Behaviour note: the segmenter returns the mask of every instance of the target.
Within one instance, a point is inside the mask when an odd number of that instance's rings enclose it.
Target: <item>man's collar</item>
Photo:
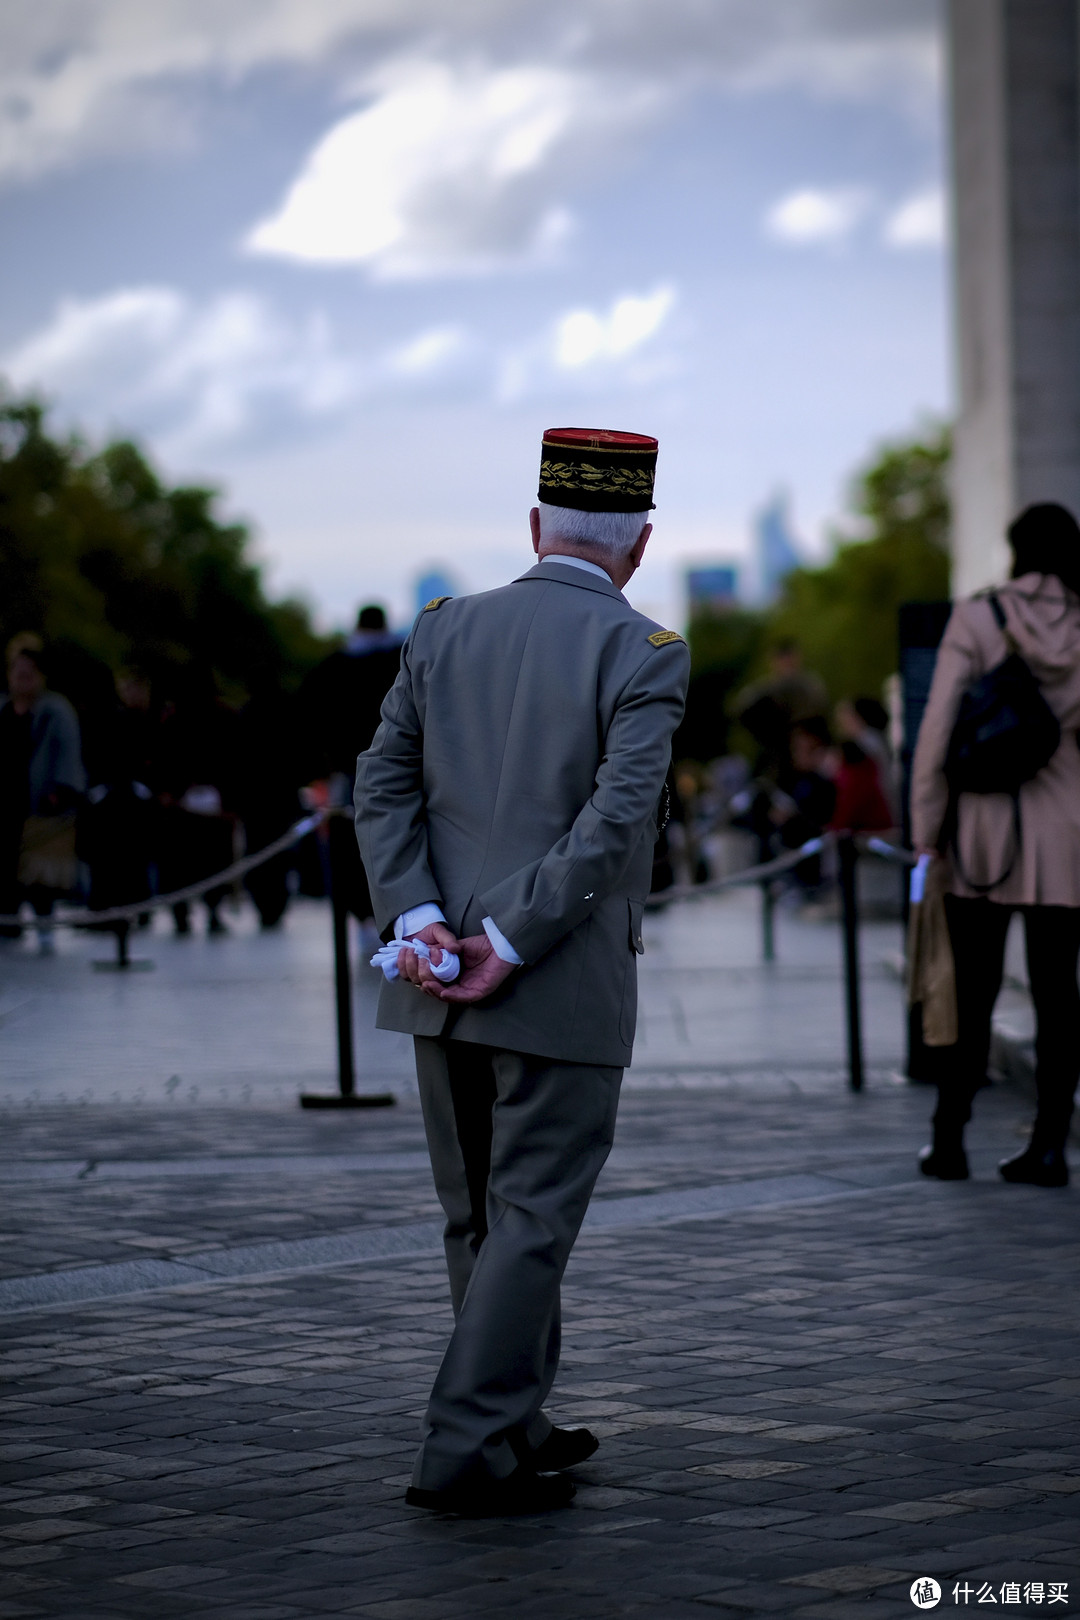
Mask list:
[[[608,572],[599,565],[583,558],[574,555],[555,553],[548,553],[544,558],[540,559],[540,563],[554,562],[571,566],[590,572],[611,583],[611,577]]]
[[[518,578],[522,580],[554,581],[584,588],[625,601],[623,594],[603,570],[598,569],[575,567],[568,557],[551,554]]]

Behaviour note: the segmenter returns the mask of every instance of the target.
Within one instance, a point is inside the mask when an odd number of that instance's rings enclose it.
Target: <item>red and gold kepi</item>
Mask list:
[[[543,436],[539,488],[539,502],[549,505],[595,512],[639,512],[652,508],[658,442],[655,438],[631,433],[581,428],[548,429]]]

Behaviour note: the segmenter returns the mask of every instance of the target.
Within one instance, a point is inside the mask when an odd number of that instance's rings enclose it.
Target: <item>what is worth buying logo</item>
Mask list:
[[[910,1597],[912,1602],[917,1608],[925,1610],[933,1609],[940,1602],[942,1593],[939,1583],[931,1577],[920,1577],[913,1582],[910,1588]]]

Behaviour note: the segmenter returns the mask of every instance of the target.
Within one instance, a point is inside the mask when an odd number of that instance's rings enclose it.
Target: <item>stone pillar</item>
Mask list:
[[[948,0],[954,196],[955,292],[959,398],[954,465],[953,590],[960,596],[1002,577],[1008,564],[1004,530],[1015,512],[1032,501],[1059,500],[1080,516],[1080,38],[1077,0]]]

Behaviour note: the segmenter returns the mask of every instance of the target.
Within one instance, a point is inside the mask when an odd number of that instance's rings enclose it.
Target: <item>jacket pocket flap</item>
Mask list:
[[[639,900],[630,899],[628,903],[629,911],[629,942],[630,948],[639,954],[643,954],[645,949],[642,937],[642,928],[644,909],[644,903]]]

